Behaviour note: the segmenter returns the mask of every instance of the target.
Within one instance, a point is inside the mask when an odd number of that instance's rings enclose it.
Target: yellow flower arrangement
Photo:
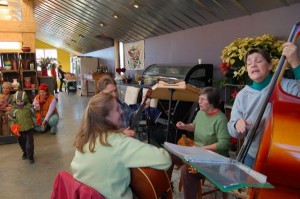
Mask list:
[[[260,48],[270,53],[271,58],[273,66],[273,70],[275,70],[281,56],[283,45],[286,42],[283,40],[277,40],[273,35],[265,34],[261,36],[241,38],[236,39],[222,50],[221,58],[222,62],[219,67],[220,71],[226,76],[225,82],[228,83],[242,84],[246,84],[251,82],[247,74],[246,67],[244,63],[243,59],[246,53],[251,49],[256,48]]]

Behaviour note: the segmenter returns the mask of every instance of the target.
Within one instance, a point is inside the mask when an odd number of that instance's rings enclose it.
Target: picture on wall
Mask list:
[[[124,44],[125,63],[125,68],[128,70],[144,70],[144,40],[141,41],[132,43]]]

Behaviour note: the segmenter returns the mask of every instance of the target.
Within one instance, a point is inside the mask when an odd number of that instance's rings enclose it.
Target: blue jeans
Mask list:
[[[51,133],[54,134],[55,134],[57,130],[57,126],[59,119],[59,118],[58,114],[55,114],[51,115],[48,122],[47,121],[47,126],[46,125],[45,128],[40,127],[42,126],[36,124],[36,118],[34,118],[34,129],[37,131],[45,131],[46,129],[46,127],[49,125],[51,128]],[[44,118],[42,118],[41,120],[41,124],[43,122]]]
[[[244,164],[250,168],[253,169],[255,160],[255,158],[254,158],[248,154],[247,154],[244,160]]]

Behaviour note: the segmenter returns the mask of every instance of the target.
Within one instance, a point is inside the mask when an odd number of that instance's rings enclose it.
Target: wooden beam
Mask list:
[[[6,42],[17,41],[22,42],[22,33],[4,33],[0,32],[0,36],[1,40],[0,38],[1,41]]]
[[[21,2],[22,16],[22,20],[23,22],[28,21],[34,21],[33,10],[33,1],[31,0],[22,0]]]
[[[34,21],[25,21],[27,22],[19,21],[10,21],[0,20],[0,28],[1,32],[9,32],[13,33],[20,32],[34,33],[36,32],[35,23]]]

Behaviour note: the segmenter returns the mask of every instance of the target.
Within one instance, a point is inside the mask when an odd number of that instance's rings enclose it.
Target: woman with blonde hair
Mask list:
[[[11,134],[10,133],[9,131],[7,122],[8,122],[7,118],[7,114],[9,114],[11,110],[12,106],[13,98],[14,95],[10,93],[12,89],[12,86],[10,82],[3,82],[2,86],[2,90],[1,97],[3,99],[5,106],[0,112],[0,134],[7,135]]]
[[[74,178],[83,183],[93,188],[103,195],[107,198],[133,198],[132,190],[129,186],[131,177],[130,172],[130,168],[139,167],[151,167],[156,169],[165,170],[169,168],[171,164],[170,156],[166,150],[142,142],[136,139],[126,136],[119,129],[121,122],[121,117],[122,111],[117,100],[113,95],[106,93],[100,93],[91,98],[84,112],[80,127],[76,136],[74,144],[76,148],[75,155],[72,161],[71,166]]]

